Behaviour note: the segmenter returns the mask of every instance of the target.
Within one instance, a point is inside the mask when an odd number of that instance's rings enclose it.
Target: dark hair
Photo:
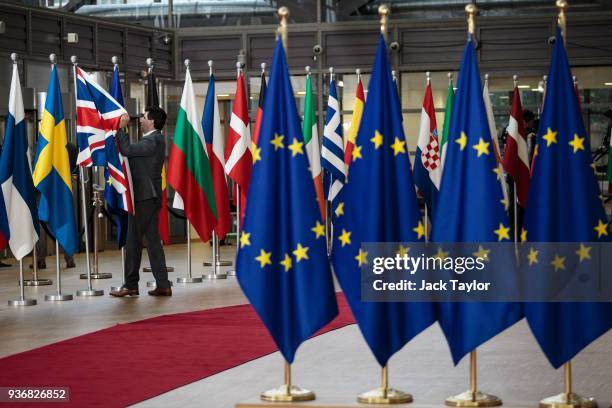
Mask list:
[[[526,109],[524,110],[523,111],[523,118],[525,122],[529,122],[535,119],[535,115],[534,114],[531,110]]]
[[[145,110],[148,114],[148,119],[154,121],[154,127],[158,130],[162,130],[166,122],[167,117],[166,113],[162,108],[154,106],[148,106]]]

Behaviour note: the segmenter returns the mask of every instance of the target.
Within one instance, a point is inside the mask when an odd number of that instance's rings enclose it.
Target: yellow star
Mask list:
[[[292,267],[292,261],[291,257],[287,254],[286,253],[284,259],[279,263],[285,268],[285,272],[289,271]]]
[[[395,141],[394,142],[391,146],[394,152],[394,156],[396,156],[401,153],[405,153],[406,152],[405,147],[405,141],[401,141],[398,137],[395,137]]]
[[[416,234],[417,232],[417,238],[420,239],[425,235],[425,229],[421,221],[420,220],[417,226],[418,227],[413,228],[413,230]]]
[[[554,143],[557,143],[557,137],[556,139],[557,132],[553,132],[549,127],[547,130],[547,132],[543,137],[544,141],[545,139],[547,143],[547,147]]]
[[[354,145],[354,146],[351,153],[353,163],[355,160],[362,158],[362,154],[361,153],[362,146]]]
[[[240,247],[243,248],[243,247],[251,245],[250,239],[250,235],[252,234],[245,232],[247,231],[242,231],[240,238]]]
[[[383,135],[376,130],[375,132],[375,136],[369,140],[371,140],[373,144],[374,142],[375,149],[378,149],[383,143]]]
[[[303,259],[309,259],[307,252],[309,249],[309,247],[303,247],[299,242],[296,249],[292,252],[295,256],[296,258],[296,262],[298,262]]]
[[[442,247],[438,247],[438,251],[433,255],[433,258],[438,259],[440,259],[444,261],[448,256],[449,254],[449,252],[445,252]]]
[[[349,245],[351,244],[350,235],[351,237],[351,232],[349,232],[344,229],[342,229],[342,233],[338,238],[340,241],[342,245],[340,246],[344,247],[345,245]]]
[[[467,137],[465,133],[463,132],[461,132],[461,136],[454,141],[459,144],[460,148],[460,149],[462,152],[465,148],[467,144]]]
[[[284,148],[283,139],[285,137],[277,134],[275,134],[275,136],[271,142],[271,144],[273,144],[275,151],[276,151],[281,148]]]
[[[565,264],[564,266],[565,258],[566,257],[561,257],[557,254],[555,254],[555,257],[552,262],[551,260],[551,265],[553,265],[555,271],[559,270],[560,269],[565,269]]]
[[[257,163],[256,162],[261,160],[261,148],[259,147],[254,143],[252,143],[252,156],[253,164]]]
[[[591,257],[590,253],[591,247],[589,246],[585,246],[581,243],[579,248],[576,252],[576,253],[579,257],[579,261],[581,262],[586,259],[591,259]]]
[[[271,259],[271,252],[267,252],[263,249],[260,250],[260,255],[254,258],[260,263],[260,267],[263,268],[268,264],[272,264]]]
[[[335,211],[335,215],[338,217],[344,215],[344,204],[343,202],[339,202],[337,206]]]
[[[294,157],[298,154],[303,154],[303,142],[300,142],[295,138],[294,137],[292,142],[288,147],[288,149],[292,151],[292,157]]]
[[[527,230],[524,228],[521,229],[520,237],[520,241],[522,242],[526,242],[527,240]]]
[[[397,255],[401,256],[399,257],[403,257],[406,255],[407,255],[410,250],[410,248],[408,247],[404,247],[404,246],[400,244],[398,250]]]
[[[501,180],[502,173],[499,166],[492,169],[492,170],[496,175],[497,180]]]
[[[478,258],[482,258],[486,261],[489,261],[489,254],[491,250],[490,249],[486,249],[480,245],[479,244],[478,251],[474,252],[473,255]]]
[[[529,266],[538,263],[538,257],[539,251],[534,249],[535,248],[530,248],[530,251],[528,255],[527,256],[529,264]]]
[[[312,230],[315,234],[315,238],[324,237],[325,235],[325,226],[321,223],[318,221],[317,220],[315,227],[311,228],[311,232]]]
[[[367,257],[368,255],[368,253],[360,248],[357,256],[355,256],[355,258],[358,262],[358,266],[360,267],[363,265],[368,263]]]
[[[599,238],[604,235],[608,235],[607,227],[608,227],[607,223],[605,223],[601,220],[598,220],[598,225],[595,227],[593,228],[597,231],[598,237],[596,238]]]
[[[498,241],[502,241],[504,239],[510,239],[509,234],[510,229],[509,227],[505,227],[501,222],[498,229],[493,231],[495,232],[495,233],[498,237]]]
[[[579,150],[584,150],[584,138],[580,138],[577,134],[575,134],[573,140],[568,143],[573,147],[573,153],[575,153]]]
[[[489,147],[490,143],[488,142],[484,142],[483,138],[479,138],[479,140],[478,144],[472,146],[477,152],[477,157],[479,157],[483,155],[484,154],[489,155]]]

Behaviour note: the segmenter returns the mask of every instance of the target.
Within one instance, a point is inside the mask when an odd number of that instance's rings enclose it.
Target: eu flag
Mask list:
[[[120,248],[125,245],[127,237],[127,232],[128,212],[124,205],[122,194],[113,187],[108,167],[105,167],[104,174],[106,182],[105,184],[104,197],[108,211],[112,214],[115,220],[117,228],[117,241]],[[109,94],[123,107],[124,103],[121,87],[118,67],[115,66]],[[116,160],[120,169],[122,164],[116,146],[110,161]],[[113,143],[116,143],[113,137]],[[127,166],[127,159],[125,163]]]
[[[243,230],[239,239],[240,247],[237,256],[237,276],[242,289],[267,328],[288,363],[292,363],[297,348],[306,339],[334,318],[338,312],[330,267],[326,252],[325,232],[321,217],[304,147],[301,125],[299,121],[282,42],[278,39],[274,53],[268,88],[266,94],[258,144],[261,150],[260,159],[254,163]]]
[[[501,187],[497,179],[497,165],[483,99],[481,82],[475,54],[474,41],[470,36],[465,49],[459,75],[458,89],[454,102],[443,174],[437,203],[444,203],[446,211],[436,211],[432,226],[432,242],[511,242],[509,221],[504,207]],[[454,362],[458,363],[462,357],[522,318],[520,303],[438,303],[438,320],[448,342]]]
[[[393,81],[385,41],[381,35],[371,78],[369,82],[368,95],[352,155],[353,159],[348,181],[340,192],[335,203],[334,241],[332,258],[334,269],[349,304],[364,337],[379,364],[385,366],[389,358],[415,336],[435,322],[433,306],[428,303],[394,302],[361,302],[361,267],[371,261],[361,244],[368,242],[394,242],[401,243],[422,241],[425,233],[421,220],[402,123],[402,116],[396,87]],[[402,245],[398,243],[398,252],[407,251]]]
[[[523,238],[535,242],[587,242],[608,240],[608,224],[605,212],[599,197],[599,188],[591,166],[592,160],[589,137],[585,129],[576,97],[568,60],[562,37],[558,29],[548,78],[546,97],[538,132],[537,154],[534,161],[523,230]],[[556,368],[568,361],[590,343],[609,329],[612,312],[612,303],[586,303],[525,303],[525,312],[530,328],[551,364]]]

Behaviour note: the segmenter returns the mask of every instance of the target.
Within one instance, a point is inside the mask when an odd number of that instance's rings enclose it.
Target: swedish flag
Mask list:
[[[548,80],[546,97],[540,123],[522,236],[523,240],[535,242],[577,242],[584,243],[609,240],[608,221],[599,196],[600,192],[592,167],[592,157],[588,135],[585,130],[561,33],[557,30]],[[612,319],[612,304],[608,303],[526,303],[525,312],[530,328],[552,365],[556,368],[568,361],[590,343],[608,330]],[[587,258],[580,256],[576,263],[588,262]]]
[[[248,195],[244,227],[239,239],[240,245],[237,257],[237,276],[242,289],[272,336],[287,362],[292,363],[297,348],[306,339],[334,318],[338,313],[330,267],[326,252],[325,232],[321,217],[304,147],[303,137],[282,43],[278,39],[274,53],[268,88],[266,94],[258,144],[261,150],[260,159],[254,165]]]
[[[361,267],[369,263],[374,254],[370,254],[362,247],[362,243],[373,242],[385,242],[398,243],[397,252],[402,256],[408,251],[405,242],[423,241],[425,230],[422,222],[411,171],[408,148],[406,144],[397,89],[393,81],[385,41],[381,34],[362,118],[353,150],[350,174],[348,180],[336,199],[333,210],[335,214],[332,260],[336,274],[363,335],[379,364],[384,367],[390,357],[415,336],[435,321],[433,305],[426,303],[396,302],[362,302],[361,297]]]
[[[40,124],[33,176],[34,185],[41,193],[39,208],[38,212],[40,220],[46,222],[51,232],[68,255],[72,255],[78,248],[78,240],[72,192],[72,186],[70,166],[68,152],[66,147],[67,139],[60,88],[56,65],[52,69],[42,118]]]
[[[448,140],[448,146],[438,199],[438,203],[446,204],[445,211],[436,211],[432,231],[432,242],[511,242],[509,221],[505,209],[501,187],[497,179],[499,175],[482,93],[482,86],[476,59],[474,42],[470,35],[460,68],[458,89],[454,103]],[[455,365],[466,354],[522,318],[520,303],[458,303],[438,303],[438,320],[448,342]]]

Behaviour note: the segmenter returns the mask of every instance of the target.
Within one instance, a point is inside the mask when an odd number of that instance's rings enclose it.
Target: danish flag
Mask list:
[[[134,214],[133,195],[131,183],[131,177],[127,160],[120,154],[115,136],[120,124],[120,116],[127,112],[109,93],[96,83],[90,75],[80,68],[76,66],[77,120],[77,139],[79,150],[77,164],[82,167],[97,166],[107,166],[112,185],[122,197],[122,209]]]

